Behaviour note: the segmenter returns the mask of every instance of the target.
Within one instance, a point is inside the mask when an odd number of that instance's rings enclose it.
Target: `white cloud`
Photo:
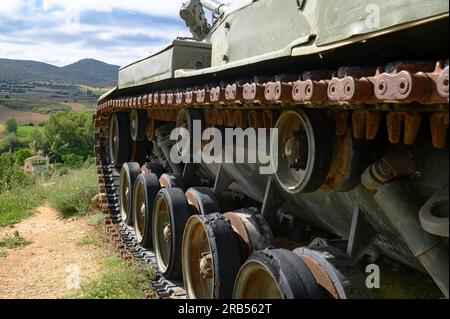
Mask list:
[[[54,0],[43,0],[43,10],[63,9],[66,10],[76,9],[80,11],[87,11],[110,12],[114,9],[140,12],[160,16],[173,16],[178,13],[181,6],[181,0],[134,0],[130,1],[122,0],[72,0],[68,1]],[[15,0],[5,0],[10,2]]]
[[[67,0],[0,0],[0,58],[37,60],[59,65],[65,65],[84,58],[92,58],[115,64],[123,65],[145,56],[177,36],[189,36],[188,30],[178,16],[178,12],[181,6],[181,0]],[[127,21],[123,19],[116,19],[113,23],[101,24],[97,21],[85,21],[81,24],[78,23],[80,14],[89,13],[89,16],[111,14],[114,10],[114,17],[121,13],[128,14],[143,14],[155,17],[157,21]],[[179,24],[173,23],[174,19],[179,19]],[[150,36],[155,40],[146,42]]]

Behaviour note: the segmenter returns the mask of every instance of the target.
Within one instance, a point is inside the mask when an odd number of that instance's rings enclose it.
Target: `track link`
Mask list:
[[[118,186],[119,180],[119,175],[117,171],[109,166],[102,166],[98,169],[100,184],[100,189],[106,191],[102,193],[102,210],[105,215],[105,222],[108,233],[120,254],[123,259],[129,260],[133,259],[144,266],[150,267],[156,271],[156,275],[150,284],[158,297],[164,299],[168,298],[173,299],[186,299],[186,294],[182,282],[176,282],[167,280],[157,272],[156,258],[154,253],[139,246],[136,240],[134,228],[127,225],[123,222],[120,216],[119,203],[119,190]]]
[[[399,62],[391,63],[384,67],[371,68],[355,67],[343,67],[336,71],[310,71],[294,75],[284,74],[271,77],[256,77],[251,81],[237,80],[231,83],[206,84],[191,88],[157,91],[135,96],[116,98],[99,102],[95,117],[95,125],[99,128],[101,119],[111,112],[146,108],[149,118],[161,121],[175,121],[181,107],[203,108],[206,124],[246,128],[274,127],[277,118],[281,111],[291,106],[325,109],[336,113],[336,134],[344,135],[349,122],[355,138],[372,140],[377,136],[381,121],[385,118],[390,143],[398,143],[402,140],[407,146],[414,143],[421,125],[423,113],[430,113],[430,128],[433,146],[437,148],[444,148],[449,121],[448,110],[448,60],[435,62]]]

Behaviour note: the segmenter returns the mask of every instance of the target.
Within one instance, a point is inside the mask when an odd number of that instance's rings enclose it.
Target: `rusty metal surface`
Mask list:
[[[276,119],[275,109],[299,105],[306,108],[317,107],[338,111],[336,119],[336,135],[343,135],[348,127],[347,123],[351,117],[353,135],[358,139],[372,140],[376,138],[381,122],[385,119],[390,143],[397,143],[402,141],[409,146],[414,143],[422,122],[422,112],[434,112],[430,119],[433,145],[437,148],[442,148],[445,144],[448,127],[448,61],[441,60],[434,63],[428,62],[394,62],[382,67],[341,67],[334,74],[330,71],[306,71],[300,74],[283,74],[272,77],[266,76],[255,77],[253,82],[239,80],[234,82],[202,87],[152,92],[137,96],[114,99],[98,105],[94,122],[96,128],[100,127],[100,118],[111,111],[147,108],[149,118],[162,121],[171,121],[176,114],[175,110],[185,106],[204,108],[208,125],[248,127],[273,127]],[[349,112],[342,114],[342,107]]]
[[[432,137],[432,142],[434,147],[440,149],[444,147],[446,141],[448,128],[449,128],[449,112],[435,112],[430,118],[430,122]]]

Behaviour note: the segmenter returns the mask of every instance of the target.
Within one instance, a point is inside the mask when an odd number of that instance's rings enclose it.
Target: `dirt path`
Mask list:
[[[98,230],[88,224],[90,217],[85,217],[71,221],[59,219],[57,212],[47,207],[38,207],[35,216],[20,223],[13,228],[6,228],[0,229],[0,238],[17,230],[27,240],[33,243],[23,248],[13,249],[1,249],[7,251],[7,256],[0,259],[0,298],[18,298],[22,299],[37,298],[47,299],[62,298],[71,292],[70,287],[79,268],[81,281],[93,277],[98,273],[103,258],[114,254],[108,244],[98,244],[80,245],[80,240],[98,234]]]

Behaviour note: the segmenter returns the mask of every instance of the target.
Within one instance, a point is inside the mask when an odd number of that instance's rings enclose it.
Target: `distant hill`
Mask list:
[[[119,66],[107,64],[103,62],[92,59],[84,59],[73,64],[62,67],[58,67],[50,64],[33,61],[20,60],[0,59],[0,81],[15,81],[20,82],[41,81],[45,82],[54,81],[59,83],[80,84],[97,87],[111,87],[117,85],[117,79]]]

